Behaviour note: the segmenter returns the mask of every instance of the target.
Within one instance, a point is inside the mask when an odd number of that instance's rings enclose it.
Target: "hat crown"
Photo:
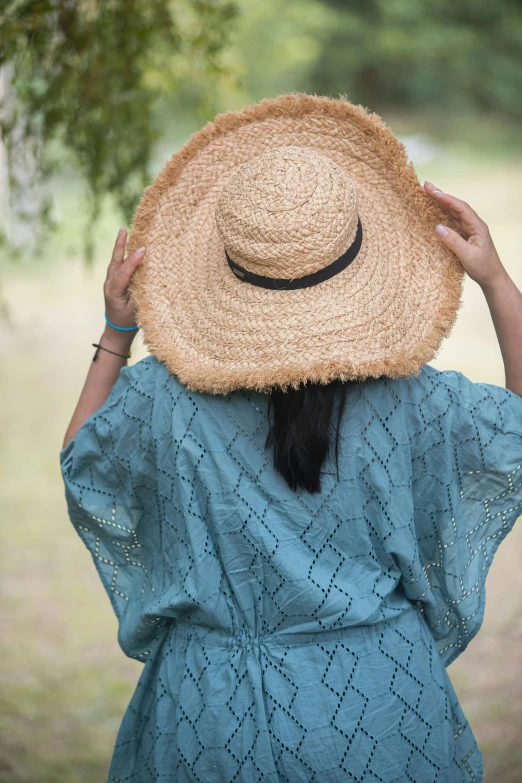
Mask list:
[[[314,273],[335,261],[353,242],[357,229],[358,218],[356,186],[345,170],[329,158],[310,148],[288,146],[277,148],[252,159],[242,166],[227,184],[218,202],[215,213],[218,232],[231,259],[242,267],[253,273],[274,278],[296,278]]]

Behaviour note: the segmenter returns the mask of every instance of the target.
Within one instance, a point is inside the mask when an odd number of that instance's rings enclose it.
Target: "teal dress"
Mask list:
[[[522,512],[522,397],[498,386],[470,382],[463,374],[423,367],[419,376],[394,381],[384,377],[349,386],[339,448],[339,478],[330,464],[325,468],[321,494],[294,493],[274,470],[265,446],[268,395],[246,390],[218,397],[189,391],[154,356],[123,369],[108,399],[82,426],[60,455],[70,519],[92,556],[119,622],[119,642],[124,653],[144,663],[138,685],[122,720],[107,779],[114,783],[300,783],[452,783],[482,780],[482,756],[445,670],[479,631],[485,607],[485,579],[495,551]]]

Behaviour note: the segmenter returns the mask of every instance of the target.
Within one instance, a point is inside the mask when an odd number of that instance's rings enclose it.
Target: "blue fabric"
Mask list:
[[[70,519],[90,552],[119,621],[119,642],[124,652],[146,664],[120,728],[107,780],[140,783],[321,781],[445,783],[482,780],[482,757],[444,668],[465,649],[481,625],[485,602],[485,581],[494,553],[522,511],[522,398],[499,386],[474,383],[458,372],[441,372],[427,365],[412,379],[376,379],[350,386],[341,437],[339,481],[331,464],[325,471],[321,494],[293,493],[274,471],[265,449],[267,396],[254,391],[215,396],[190,392],[152,356],[122,371],[106,403],[86,421],[60,455]]]

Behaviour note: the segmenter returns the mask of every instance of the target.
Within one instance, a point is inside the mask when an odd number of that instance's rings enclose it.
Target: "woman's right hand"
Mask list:
[[[438,203],[453,220],[463,236],[446,226],[439,225],[436,229],[444,245],[454,252],[461,262],[467,274],[481,286],[488,304],[504,361],[507,388],[522,397],[522,295],[501,262],[490,235],[488,227],[467,203],[448,194],[443,193],[427,181],[424,186],[425,193]]]
[[[437,202],[459,227],[463,236],[450,228],[441,224],[435,228],[441,240],[459,259],[467,274],[482,287],[488,287],[500,276],[506,273],[499,257],[489,232],[488,226],[467,203],[438,189],[431,182],[424,182],[424,192]]]

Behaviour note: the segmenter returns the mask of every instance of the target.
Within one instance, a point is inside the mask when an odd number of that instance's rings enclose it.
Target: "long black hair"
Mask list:
[[[266,440],[265,448],[273,448],[274,467],[284,478],[293,491],[302,488],[311,493],[319,492],[321,488],[321,469],[332,449],[333,436],[335,433],[335,463],[338,476],[338,452],[341,421],[345,409],[347,388],[350,382],[333,381],[328,384],[302,384],[296,389],[291,388],[285,391],[275,387],[270,393],[268,408],[269,431]],[[336,410],[337,414],[335,425],[334,420]]]

